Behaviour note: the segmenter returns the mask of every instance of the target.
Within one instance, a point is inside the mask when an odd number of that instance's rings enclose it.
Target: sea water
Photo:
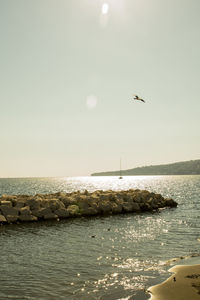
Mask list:
[[[175,257],[185,256],[200,253],[200,176],[131,176],[121,179],[114,177],[48,178],[0,179],[0,194],[24,194],[51,193],[61,191],[70,192],[74,191],[117,190],[126,190],[132,188],[138,188],[160,193],[165,197],[171,197],[178,202],[178,207],[166,209],[152,213],[128,214],[109,216],[69,219],[61,221],[29,223],[17,225],[7,225],[0,226],[0,299],[39,300],[83,299],[87,300],[98,299],[146,299],[150,297],[143,291],[150,286],[160,282],[169,276],[167,270],[171,267],[165,262]]]

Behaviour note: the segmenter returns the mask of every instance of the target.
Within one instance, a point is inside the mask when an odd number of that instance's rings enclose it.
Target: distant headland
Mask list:
[[[144,175],[200,175],[200,158],[199,160],[195,160],[179,162],[167,164],[158,165],[154,165],[139,167],[131,169],[124,170],[118,171],[111,171],[95,173],[91,174],[91,176],[118,176],[121,174],[124,176],[128,176],[137,175],[135,176]]]

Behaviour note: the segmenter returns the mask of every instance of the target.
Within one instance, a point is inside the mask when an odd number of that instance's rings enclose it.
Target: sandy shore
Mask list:
[[[195,265],[178,265],[173,267],[168,271],[173,273],[167,280],[162,283],[149,288],[148,290],[151,295],[151,300],[190,300],[188,299],[195,300],[200,300],[200,263]]]

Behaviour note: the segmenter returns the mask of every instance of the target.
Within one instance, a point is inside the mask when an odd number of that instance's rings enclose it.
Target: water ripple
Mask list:
[[[148,176],[146,177],[129,177],[119,180],[115,177],[53,178],[0,179],[0,194],[31,194],[64,191],[69,192],[77,190],[86,190],[93,191],[99,189],[106,190],[110,189],[121,190],[132,188],[138,188],[160,193],[167,197],[173,197],[179,204],[176,209],[166,209],[156,213],[132,214],[90,218],[83,218],[58,222],[48,222],[28,224],[0,226],[1,275],[0,299],[34,300],[77,299],[146,299],[143,290],[168,276],[167,271],[168,267],[165,262],[173,257],[188,255],[194,252],[199,252],[200,241],[199,209],[200,176]]]

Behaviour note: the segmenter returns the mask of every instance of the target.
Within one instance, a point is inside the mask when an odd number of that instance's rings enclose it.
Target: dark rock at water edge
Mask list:
[[[176,207],[177,203],[172,199],[165,198],[160,194],[158,194],[144,190],[132,189],[125,191],[105,191],[99,190],[90,193],[86,191],[82,193],[78,191],[70,193],[60,192],[52,194],[38,194],[34,196],[26,195],[3,195],[0,198],[0,224],[4,224],[45,220],[58,220],[67,218],[84,216],[107,215],[125,213],[140,213],[146,211],[152,211],[167,207]]]

